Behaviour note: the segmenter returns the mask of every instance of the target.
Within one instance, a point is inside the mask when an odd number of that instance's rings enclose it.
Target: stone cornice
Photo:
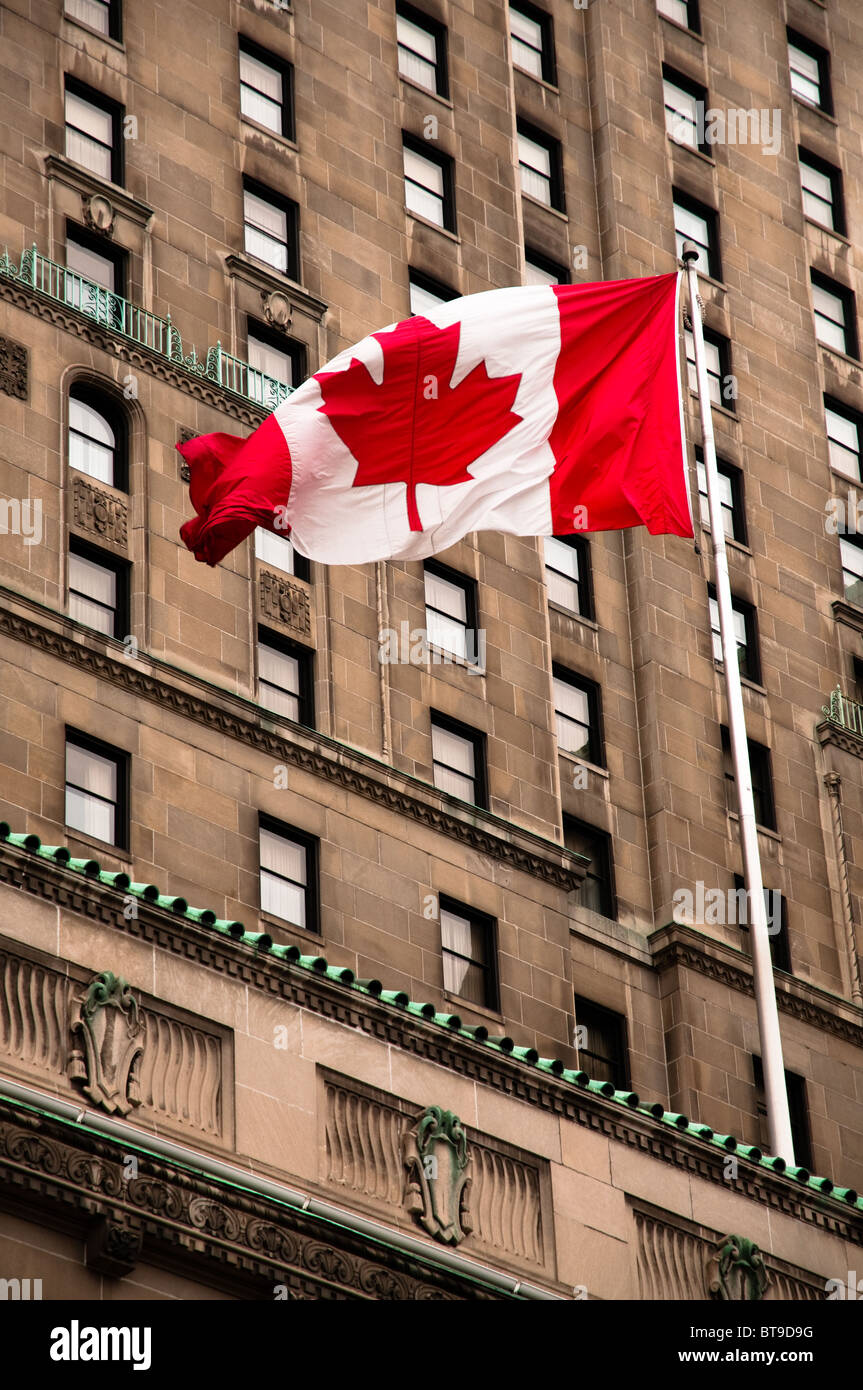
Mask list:
[[[133,341],[111,333],[72,308],[60,304],[19,281],[0,274],[0,297],[26,311],[118,358],[239,421],[251,430],[258,427],[268,412],[263,408],[236,399],[214,382],[185,370],[161,355],[150,351]]]
[[[650,938],[655,966],[661,973],[679,965],[689,968],[708,978],[718,981],[743,994],[754,995],[752,966],[749,956],[686,926],[672,923],[652,933]],[[778,1008],[783,1012],[823,1031],[831,1033],[863,1050],[863,1011],[852,1004],[797,978],[777,974],[775,978]]]
[[[860,633],[863,634],[863,609],[842,599],[835,599],[832,603],[832,608],[836,619]]]
[[[0,842],[0,882],[110,927],[344,1026],[349,1027],[546,1112],[556,1114],[689,1173],[698,1176],[863,1246],[863,1215],[741,1158],[736,1179],[726,1178],[726,1153],[662,1121],[585,1091],[471,1040],[448,1032],[371,997],[347,991],[327,977],[275,959],[189,922],[174,920],[168,912],[139,902],[137,917],[125,918],[122,893]]]
[[[44,160],[46,175],[61,182],[80,194],[99,195],[108,199],[115,209],[125,217],[145,228],[154,215],[154,209],[128,193],[124,188],[102,179],[58,153],[49,153]]]
[[[302,310],[317,321],[321,323],[328,309],[327,304],[310,293],[291,279],[276,272],[271,271],[251,258],[237,253],[229,253],[225,258],[225,265],[229,274],[244,280],[266,294],[277,293],[285,297],[293,306]]]
[[[39,648],[134,695],[224,733],[272,756],[275,762],[300,769],[461,842],[472,849],[566,891],[577,890],[584,878],[584,866],[569,852],[479,810],[462,814],[448,809],[436,788],[413,786],[406,776],[322,735],[280,733],[256,719],[256,707],[184,674],[181,680],[193,689],[183,689],[175,672],[148,657],[145,664],[160,674],[144,669],[145,662],[116,657],[47,624],[36,605],[14,594],[15,601],[30,609],[28,617],[5,606],[3,599],[14,596],[0,585],[0,633]]]
[[[841,725],[831,721],[823,721],[816,726],[816,734],[822,746],[833,745],[863,760],[863,739]]]

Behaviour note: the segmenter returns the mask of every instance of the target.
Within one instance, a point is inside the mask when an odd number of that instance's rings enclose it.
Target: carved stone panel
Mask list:
[[[128,509],[126,503],[111,493],[97,487],[76,476],[73,482],[73,523],[75,528],[126,550],[128,543],[127,529],[128,521]]]
[[[70,1079],[81,1083],[85,1094],[96,1104],[110,1113],[126,1114],[141,1102],[138,1068],[144,1047],[145,1029],[137,1000],[126,980],[109,972],[102,972],[93,978],[84,992],[72,1001],[70,1024],[74,1045],[69,1058],[68,1073]]]
[[[0,392],[25,401],[28,396],[28,361],[26,348],[13,340],[0,336]]]
[[[262,569],[259,574],[259,612],[269,622],[276,622],[300,637],[307,638],[311,637],[311,609],[309,591],[302,585]]]

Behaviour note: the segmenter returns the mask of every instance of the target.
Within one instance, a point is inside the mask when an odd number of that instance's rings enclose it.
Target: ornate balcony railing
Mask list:
[[[181,335],[167,314],[164,318],[143,309],[115,293],[41,255],[34,246],[23,251],[18,266],[11,260],[7,248],[0,260],[0,275],[24,283],[36,292],[73,309],[110,331],[121,335],[163,357],[184,370],[213,382],[232,395],[273,410],[292,393],[292,387],[252,367],[247,363],[223,350],[219,341],[200,359],[194,348],[187,355],[184,351]]]
[[[830,695],[828,704],[822,707],[822,712],[828,721],[838,725],[863,739],[863,704],[850,699],[842,694],[841,687],[837,685]]]

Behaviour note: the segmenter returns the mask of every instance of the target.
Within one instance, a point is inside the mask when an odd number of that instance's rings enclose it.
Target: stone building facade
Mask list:
[[[0,340],[0,721],[0,1279],[41,1280],[44,1297],[659,1298],[740,1296],[728,1240],[742,1253],[746,1296],[816,1299],[858,1266],[863,1223],[863,1020],[861,968],[863,569],[855,528],[828,525],[839,503],[856,517],[863,411],[856,307],[862,25],[850,0],[545,0],[541,7],[493,0],[292,0],[4,0]],[[741,861],[723,743],[726,698],[711,633],[709,527],[692,543],[628,531],[555,544],[488,533],[470,536],[431,565],[309,566],[282,538],[251,538],[212,570],[196,563],[177,536],[191,509],[177,439],[214,430],[248,433],[295,382],[366,333],[448,297],[529,281],[617,279],[673,271],[679,235],[701,240],[704,302],[765,876],[775,898],[777,985],[798,1150],[790,1172],[764,1158],[755,1012],[746,928],[731,910]],[[684,390],[696,497],[697,401]]]

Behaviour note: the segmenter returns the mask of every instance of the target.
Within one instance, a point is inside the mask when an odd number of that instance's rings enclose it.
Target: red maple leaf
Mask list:
[[[418,483],[446,486],[471,480],[468,466],[506,435],[523,418],[511,411],[522,374],[490,378],[483,360],[453,389],[450,385],[458,354],[461,325],[457,323],[441,330],[421,315],[398,324],[394,330],[373,335],[383,348],[384,368],[381,384],[376,383],[365,365],[354,357],[345,371],[316,373],[324,403],[319,407],[358,463],[352,487],[405,481],[410,530],[422,531],[416,498]]]

